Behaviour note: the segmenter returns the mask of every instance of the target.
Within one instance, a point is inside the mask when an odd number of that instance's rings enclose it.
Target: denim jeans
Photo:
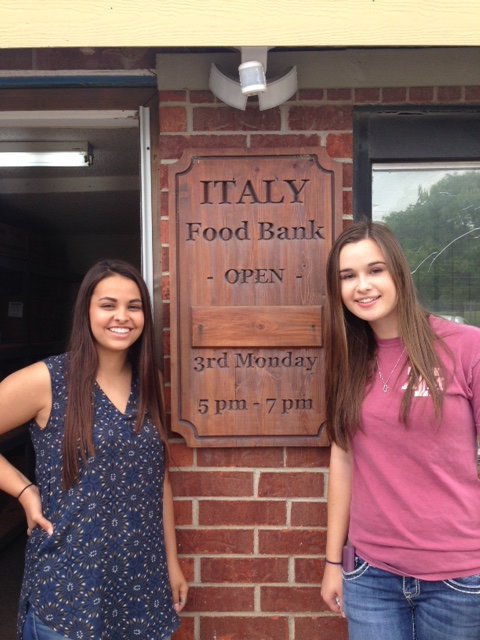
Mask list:
[[[65,640],[66,636],[60,634],[48,628],[34,613],[32,608],[30,606],[23,629],[23,640]]]
[[[480,640],[480,574],[468,577],[439,581],[429,581],[400,576],[373,567],[356,556],[355,570],[344,574],[343,587],[343,608],[347,618],[349,636],[349,640]]]
[[[66,637],[48,628],[34,613],[32,608],[30,606],[23,629],[23,634],[22,636],[23,640],[65,640]],[[170,640],[171,636],[166,637],[162,640]]]

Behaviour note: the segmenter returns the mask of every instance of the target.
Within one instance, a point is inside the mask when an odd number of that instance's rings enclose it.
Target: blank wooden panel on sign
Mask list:
[[[281,346],[292,347],[308,346],[321,347],[321,306],[283,306],[280,314],[277,306],[263,307],[225,307],[214,306],[210,307],[192,307],[192,347],[223,347],[227,346],[246,347],[277,347]]]

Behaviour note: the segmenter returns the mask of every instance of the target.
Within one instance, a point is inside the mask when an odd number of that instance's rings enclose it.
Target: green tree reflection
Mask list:
[[[401,211],[394,211],[383,219],[393,230],[405,251],[414,279],[421,302],[428,308],[437,313],[463,317],[468,323],[480,325],[480,170],[448,173],[429,189],[419,188],[417,201]]]

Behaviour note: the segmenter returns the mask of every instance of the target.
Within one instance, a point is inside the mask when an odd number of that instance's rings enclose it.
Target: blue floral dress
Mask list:
[[[180,624],[173,607],[166,565],[163,535],[162,495],[164,467],[162,442],[153,424],[147,419],[139,433],[134,433],[135,415],[138,394],[135,376],[132,376],[132,387],[125,415],[118,410],[96,384],[94,391],[94,436],[95,455],[81,471],[77,482],[67,492],[61,489],[61,459],[63,424],[66,401],[65,367],[67,355],[63,354],[45,360],[51,379],[53,404],[48,423],[42,430],[32,421],[30,431],[36,455],[36,481],[40,489],[44,514],[53,524],[55,533],[50,537],[37,527],[27,541],[25,570],[20,602],[18,633],[20,639],[27,608],[32,606],[36,614],[47,626],[73,640],[159,640],[169,636]]]

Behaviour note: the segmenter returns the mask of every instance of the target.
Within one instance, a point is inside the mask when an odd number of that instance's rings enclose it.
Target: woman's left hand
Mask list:
[[[188,585],[178,562],[175,562],[173,567],[170,565],[168,569],[174,609],[178,613],[183,610],[187,601]]]
[[[48,520],[43,515],[39,489],[36,485],[32,484],[27,487],[19,498],[20,503],[24,509],[27,521],[27,535],[30,535],[33,529],[37,526],[44,530],[49,536],[53,533],[53,524]]]

